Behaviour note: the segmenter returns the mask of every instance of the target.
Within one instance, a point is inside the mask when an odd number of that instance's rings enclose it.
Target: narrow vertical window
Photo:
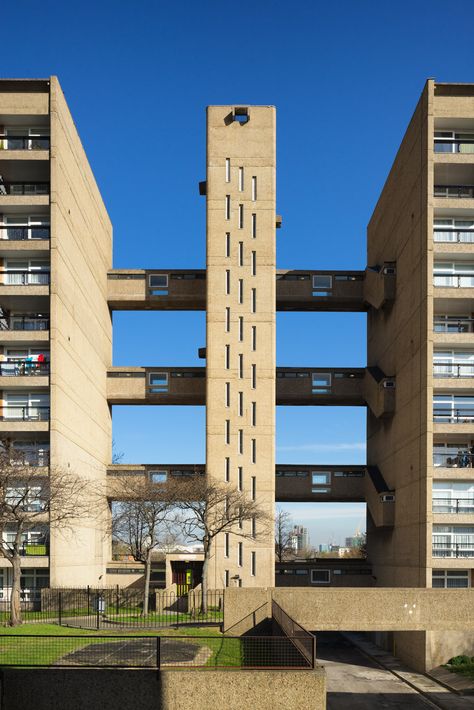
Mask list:
[[[257,236],[257,217],[256,213],[252,213],[251,222],[251,234],[252,238],[256,238]]]
[[[225,476],[225,481],[228,482],[230,481],[230,459],[231,458],[227,457],[225,459],[225,472],[224,470]]]
[[[251,387],[254,389],[256,389],[256,365],[254,364],[252,364],[251,369]]]
[[[230,574],[229,570],[226,569],[225,572],[225,587],[227,588],[229,587],[230,579]]]
[[[225,537],[224,542],[225,542],[224,547],[224,553],[225,557],[229,557],[229,546],[230,548],[229,541],[230,534],[225,532]]]
[[[225,385],[225,406],[228,407],[230,406],[230,382],[226,382]]]
[[[256,276],[256,251],[252,251],[251,256],[251,274],[252,276]]]
[[[243,490],[243,469],[242,467],[238,467],[238,490],[241,491]]]
[[[257,330],[256,326],[252,326],[252,350],[255,351],[256,351],[257,334]]]
[[[240,429],[238,431],[238,452],[239,454],[243,454],[243,447],[244,449],[243,442],[243,431],[244,430]]]
[[[242,508],[240,505],[239,509],[239,513],[238,524],[239,529],[242,530],[243,528],[243,519],[242,512]]]
[[[243,279],[239,279],[238,286],[238,298],[239,304],[242,304],[243,302],[243,288],[244,284]]]
[[[241,193],[244,189],[244,169],[243,167],[239,167],[239,191],[241,191]]]
[[[244,225],[244,208],[243,204],[239,204],[239,228],[242,229],[243,229]]]
[[[256,499],[256,478],[257,477],[253,476],[251,478],[251,497],[254,502]]]
[[[252,439],[251,442],[251,461],[254,465],[256,462],[256,439]]]
[[[225,442],[226,444],[230,444],[230,420],[225,420]]]
[[[226,158],[225,165],[225,169],[226,181],[228,184],[231,180],[231,168],[230,159],[228,158]]]
[[[251,293],[251,312],[254,313],[256,312],[256,289],[254,288],[252,288]]]
[[[257,177],[253,175],[252,179],[251,188],[251,197],[252,201],[256,201],[257,199]]]
[[[244,318],[241,316],[239,316],[239,320],[238,321],[239,325],[239,329],[238,331],[239,335],[238,336],[240,341],[242,342],[244,338],[243,334],[244,332]]]
[[[225,200],[225,216],[226,220],[230,220],[231,216],[231,200],[230,195],[226,195]]]
[[[239,378],[242,379],[243,379],[244,376],[243,369],[244,371],[243,355],[244,354],[239,354]]]
[[[225,242],[226,246],[225,251],[225,255],[226,257],[230,257],[231,247],[231,237],[230,233],[226,233],[226,238]]]
[[[256,553],[257,552],[253,551],[251,553],[251,574],[252,576],[256,576]]]
[[[225,345],[225,369],[230,369],[230,345],[226,344],[228,345]]]
[[[257,404],[256,402],[252,402],[251,405],[251,424],[252,426],[256,426],[256,418]]]
[[[242,567],[243,563],[243,544],[244,543],[240,542],[238,544],[238,566]]]
[[[231,273],[230,270],[226,270],[225,281],[226,296],[227,295],[231,294],[230,293]]]
[[[251,520],[251,534],[254,539],[256,536],[256,518],[254,515]]]
[[[244,398],[243,392],[239,392],[238,395],[238,414],[239,416],[243,416],[243,396]]]
[[[230,330],[230,307],[226,307],[226,313],[225,326],[226,332],[229,332]]]
[[[239,266],[243,266],[244,264],[244,246],[243,242],[239,242],[239,254],[238,258]]]

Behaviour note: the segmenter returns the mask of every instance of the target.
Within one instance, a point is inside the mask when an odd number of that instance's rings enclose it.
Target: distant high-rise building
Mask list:
[[[295,525],[293,528],[291,540],[291,546],[294,552],[297,553],[309,548],[310,542],[309,534],[308,529],[302,526]]]

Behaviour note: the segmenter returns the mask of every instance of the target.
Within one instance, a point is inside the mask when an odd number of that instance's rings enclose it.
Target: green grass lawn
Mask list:
[[[16,628],[0,627],[0,665],[19,666],[31,665],[48,666],[56,663],[67,654],[93,644],[110,643],[117,632],[94,631],[83,629],[73,629],[52,624],[24,624]],[[240,666],[242,658],[242,647],[240,639],[223,636],[218,629],[210,627],[190,627],[183,629],[160,629],[152,631],[135,630],[121,634],[117,642],[137,636],[155,637],[159,635],[177,639],[182,638],[185,643],[209,648],[212,653],[206,662],[206,666]],[[53,636],[53,638],[37,638],[43,635]]]

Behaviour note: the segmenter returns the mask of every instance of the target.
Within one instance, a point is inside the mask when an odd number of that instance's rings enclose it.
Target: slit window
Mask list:
[[[242,467],[238,467],[238,490],[241,491],[243,490],[243,469]]]
[[[252,364],[251,369],[251,383],[252,389],[256,389],[256,365],[254,364]]]
[[[231,277],[230,270],[226,270],[225,282],[226,294],[227,295],[231,294],[230,293],[230,285]]]
[[[242,229],[243,229],[244,225],[244,208],[243,204],[239,204],[239,228]]]
[[[327,394],[331,392],[331,373],[312,373],[312,394]]]
[[[244,189],[244,169],[243,167],[239,167],[239,191],[241,191],[241,193]]]
[[[228,407],[230,406],[230,382],[226,382],[225,385],[225,406]]]
[[[256,439],[252,439],[251,442],[251,461],[254,465],[256,462]]]
[[[238,286],[238,300],[239,304],[242,304],[243,302],[243,288],[244,284],[243,279],[239,279]]]
[[[257,177],[253,175],[251,185],[251,197],[252,201],[256,201],[257,199]]]
[[[252,402],[251,405],[251,424],[252,426],[256,426],[256,416],[257,404],[256,402]]]
[[[168,274],[149,274],[148,279],[149,295],[153,296],[157,296],[168,295]]]
[[[257,552],[253,551],[251,553],[251,575],[254,576],[256,575],[256,553]]]
[[[230,548],[229,541],[229,533],[225,533],[225,537],[224,552],[225,557],[229,557],[229,546]]]
[[[231,200],[230,195],[226,195],[225,200],[225,216],[226,220],[230,220],[231,216]]]
[[[251,311],[252,313],[256,313],[256,288],[252,288],[251,291]]]
[[[257,236],[257,217],[256,213],[252,213],[251,222],[251,234],[252,238],[256,238]]]
[[[332,291],[332,275],[313,275],[312,282],[313,296],[327,296],[331,295]]]
[[[239,454],[243,454],[244,445],[243,442],[244,437],[243,435],[243,431],[244,430],[240,429],[238,431],[238,450]]]
[[[227,258],[230,257],[231,247],[231,237],[230,233],[226,233],[226,237],[225,244],[226,244],[225,255]]]
[[[152,484],[166,484],[168,475],[167,471],[150,471],[149,474],[149,478]]]
[[[229,482],[230,478],[230,458],[228,457],[225,458],[224,471],[225,481],[228,482]]]
[[[225,165],[225,169],[226,181],[228,184],[231,180],[231,166],[230,159],[228,158],[226,158]]]
[[[251,497],[254,502],[256,499],[256,478],[257,477],[253,476],[251,478]]]
[[[229,332],[230,330],[230,307],[226,307],[226,332]]]
[[[238,564],[241,568],[243,564],[243,544],[244,543],[240,542],[238,544]]]
[[[225,345],[225,369],[230,369],[230,345]]]
[[[243,392],[239,392],[238,395],[238,414],[239,416],[243,416],[243,408],[244,410],[243,403],[243,396],[244,398]]]
[[[239,354],[239,378],[242,379],[243,379],[244,375],[243,369],[244,370],[243,354]]]
[[[225,442],[226,444],[230,444],[230,420],[226,420],[225,423]]]
[[[251,534],[254,539],[256,536],[256,517],[254,516],[252,516],[251,521]]]
[[[148,377],[149,387],[149,393],[152,394],[165,393],[169,391],[169,382],[168,373],[164,372],[151,372]]]
[[[256,344],[257,334],[257,330],[256,326],[252,326],[252,351],[256,351]]]
[[[242,342],[244,338],[244,318],[241,316],[239,316],[239,341]]]
[[[242,241],[240,241],[239,244],[239,266],[243,266],[244,264],[244,245]]]
[[[252,251],[251,256],[251,274],[252,276],[256,276],[256,251]]]

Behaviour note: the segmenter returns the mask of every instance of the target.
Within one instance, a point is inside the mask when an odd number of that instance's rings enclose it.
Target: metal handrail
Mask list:
[[[432,503],[433,513],[460,514],[474,513],[474,498],[433,498]],[[442,507],[442,510],[438,509]]]
[[[474,229],[459,229],[447,227],[441,228],[442,227],[437,227],[433,229],[434,235],[439,234],[445,234],[454,235],[457,239],[434,239],[435,242],[443,242],[450,243],[454,242],[463,243],[469,243],[474,242]],[[466,235],[470,238],[463,238],[463,235]]]
[[[434,185],[434,197],[472,198],[474,197],[474,185]]]
[[[49,194],[50,183],[44,182],[4,182],[0,181],[0,196],[13,195],[25,195],[30,196],[41,195],[45,195]]]
[[[3,279],[0,283],[3,285],[13,286],[24,285],[46,285],[50,283],[50,271],[42,270],[35,270],[31,271],[21,270],[8,270],[0,269],[0,278],[3,277]],[[4,278],[9,275],[22,276],[17,282],[9,281]]]
[[[446,151],[437,151],[436,147],[440,145],[444,145],[457,148],[455,150],[449,152],[460,152],[459,148],[463,145],[474,145],[474,139],[464,139],[448,138],[434,137],[434,152],[437,153],[448,152]]]
[[[50,363],[23,359],[18,358],[0,362],[0,376],[24,376],[45,375],[49,375],[50,369]]]
[[[27,330],[36,331],[45,331],[49,330],[49,318],[30,316],[24,315],[26,316],[12,316],[2,319],[0,315],[0,330],[9,331],[9,330],[16,331],[23,331]]]
[[[12,405],[5,405],[0,408],[0,421],[45,421],[49,420],[50,414],[50,406],[28,406],[24,407]]]
[[[456,288],[470,288],[474,287],[474,270],[473,273],[468,273],[460,274],[445,272],[433,272],[433,282],[435,287]],[[437,283],[436,280],[438,278],[449,278],[453,283]],[[463,283],[462,280],[465,279],[469,279],[470,283]]]
[[[457,327],[458,332],[473,332],[474,328],[473,326],[474,322],[474,319],[466,317],[462,319],[456,320],[452,320],[438,319],[434,318],[433,327],[440,326],[444,326],[444,331],[437,331],[440,332],[453,332],[448,329],[453,327]]]
[[[467,558],[474,557],[474,541],[470,543],[447,543],[439,542],[439,543],[432,541],[432,555],[435,557],[452,557],[456,558],[467,557]]]
[[[433,362],[433,373],[435,377],[474,377],[474,364],[445,363]]]
[[[50,225],[28,225],[0,225],[0,239],[9,241],[38,240],[46,240],[50,238]],[[7,236],[3,236],[5,232]]]
[[[433,465],[436,466],[450,468],[470,468],[474,466],[474,455],[471,453],[460,451],[456,454],[448,453],[439,453],[435,451],[433,453]]]
[[[15,450],[15,458],[10,459],[10,464],[13,466],[24,466],[41,467],[48,466],[50,462],[50,454],[49,450],[40,452],[40,451],[33,449],[29,450],[26,449],[22,450]]]
[[[50,146],[50,136],[44,135],[10,135],[2,133],[4,134],[0,134],[0,143],[4,142],[0,149],[2,150],[49,150]],[[17,144],[10,146],[8,143]],[[8,145],[4,145],[6,141]],[[43,142],[46,145],[42,145]]]
[[[470,422],[474,421],[474,407],[470,408],[441,409],[435,408],[433,412],[434,421],[438,421],[441,418],[449,423],[457,423]]]

